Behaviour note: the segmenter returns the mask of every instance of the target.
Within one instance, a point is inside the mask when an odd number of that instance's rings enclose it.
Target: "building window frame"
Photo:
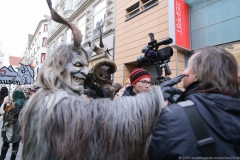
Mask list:
[[[43,63],[44,62],[46,57],[46,53],[41,53],[41,63]]]
[[[46,32],[48,31],[48,24],[44,24],[44,26],[43,31]]]
[[[85,41],[85,37],[86,27],[86,15],[83,15],[78,21],[78,27],[81,32],[82,36],[83,36],[81,44],[82,42],[82,45]]]
[[[134,17],[149,9],[153,7],[159,3],[158,0],[140,0],[134,4],[126,9],[126,15],[125,15],[126,17],[125,22]]]
[[[46,47],[47,45],[47,38],[45,37],[43,38],[42,47]]]
[[[99,36],[100,34],[98,28],[101,28],[103,34],[104,31],[105,33],[105,23],[107,15],[106,13],[106,9],[107,5],[106,0],[103,0],[97,4],[94,8],[93,24],[93,39]],[[97,20],[102,19],[99,21]]]

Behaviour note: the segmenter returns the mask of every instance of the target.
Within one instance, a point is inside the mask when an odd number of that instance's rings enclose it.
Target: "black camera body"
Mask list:
[[[171,43],[172,43],[172,39],[170,38],[165,39],[157,43],[158,42],[154,39],[154,35],[153,33],[149,33],[150,39],[151,40],[148,44],[148,46],[146,46],[142,49],[142,53],[144,53],[144,55],[138,57],[137,60],[138,64],[137,67],[139,67],[151,65],[156,65],[156,67],[158,75],[158,80],[160,80],[164,78],[162,75],[162,68],[166,69],[165,70],[165,76],[167,76],[171,74],[171,71],[167,63],[169,62],[172,55],[173,55],[173,51],[171,47],[168,46],[164,48],[158,50],[159,46],[163,45],[167,45]]]

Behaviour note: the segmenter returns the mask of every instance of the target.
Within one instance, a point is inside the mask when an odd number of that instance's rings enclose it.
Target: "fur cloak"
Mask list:
[[[21,112],[20,117],[20,122],[22,129],[23,148],[22,159],[27,160],[136,160],[147,159],[147,152],[149,144],[150,136],[163,106],[163,99],[160,87],[155,87],[149,92],[139,94],[133,97],[123,97],[116,100],[104,99],[85,99],[76,95],[71,95],[62,90],[48,90],[40,89],[28,102]]]

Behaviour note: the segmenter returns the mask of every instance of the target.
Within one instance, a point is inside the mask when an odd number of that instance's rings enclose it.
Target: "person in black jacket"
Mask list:
[[[1,106],[3,102],[5,97],[8,96],[8,91],[7,87],[2,87],[0,91],[0,106]]]
[[[139,93],[148,92],[151,87],[151,78],[152,78],[149,72],[142,68],[136,68],[131,72],[130,77],[131,86],[128,86],[125,90],[122,96],[134,96]]]
[[[4,108],[5,111],[3,120],[2,133],[3,143],[1,151],[0,160],[4,160],[6,156],[10,144],[12,144],[12,152],[10,160],[15,160],[19,148],[19,144],[21,140],[20,133],[20,127],[18,121],[19,112],[20,112],[24,105],[26,101],[26,98],[22,90],[15,90],[12,95],[13,100],[12,103],[10,99],[8,99],[6,100]]]
[[[186,76],[182,79],[185,90],[178,99],[177,102],[182,102],[188,100],[190,100],[195,103],[198,112],[206,124],[207,130],[210,136],[213,138],[217,155],[220,157],[239,157],[240,151],[240,98],[238,93],[240,88],[240,84],[238,80],[238,68],[236,60],[232,54],[222,49],[214,47],[206,47],[196,51],[190,59],[189,59],[187,68],[183,72]],[[150,160],[171,160],[184,158],[180,156],[188,156],[188,160],[194,157],[202,157],[203,155],[199,148],[197,139],[195,134],[183,108],[177,103],[167,105],[168,109],[163,109],[158,121],[156,128],[153,133],[149,150],[149,154]],[[162,87],[164,97],[170,93],[169,88],[166,93]]]

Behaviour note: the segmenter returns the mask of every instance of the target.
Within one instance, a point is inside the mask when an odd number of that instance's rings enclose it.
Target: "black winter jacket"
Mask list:
[[[207,125],[207,129],[211,137],[214,138],[216,149],[218,153],[219,157],[229,157],[233,156],[237,157],[240,153],[240,99],[225,95],[221,94],[209,94],[197,92],[194,93],[195,88],[196,87],[192,86],[180,97],[181,101],[186,100],[192,100],[196,105],[198,111],[205,121]],[[202,157],[200,150],[198,149],[196,136],[186,115],[185,112],[181,106],[177,104],[172,104],[168,106],[170,111],[163,109],[158,121],[156,128],[152,135],[152,138],[150,146],[149,151],[150,160],[169,160],[180,159],[179,156]]]
[[[122,98],[124,96],[135,96],[136,94],[137,93],[133,92],[133,87],[132,86],[128,86],[124,91],[123,96],[122,94]]]

